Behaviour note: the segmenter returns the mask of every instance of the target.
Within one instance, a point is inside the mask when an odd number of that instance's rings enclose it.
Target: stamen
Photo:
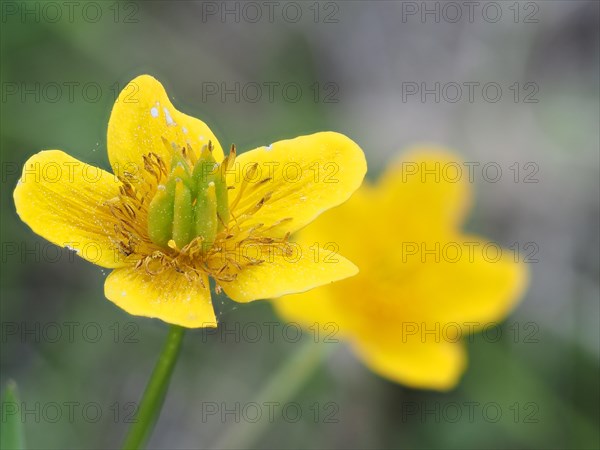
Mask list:
[[[253,207],[251,207],[242,213],[243,216],[249,216],[249,217],[253,215],[261,209],[264,205],[264,204],[270,200],[273,194],[272,190],[271,192],[266,193]]]
[[[222,163],[222,167],[224,172],[226,171],[234,164],[236,156],[236,148],[235,144],[232,144],[230,150],[229,154],[226,156]]]
[[[249,184],[247,180],[252,178],[256,172],[258,167],[258,163],[254,163],[249,169],[247,173],[243,178],[236,196],[232,203],[230,205],[230,210],[234,210],[242,198],[247,185]]]
[[[283,219],[282,219],[275,222],[263,231],[267,231],[272,229],[284,223],[286,223],[294,219],[292,217],[288,217]]]
[[[196,165],[198,160],[194,151],[189,142],[185,145],[187,145],[187,154],[190,161],[192,167]]]

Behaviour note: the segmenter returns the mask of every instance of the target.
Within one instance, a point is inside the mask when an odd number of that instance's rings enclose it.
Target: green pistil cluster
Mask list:
[[[170,172],[165,182],[159,185],[156,193],[149,206],[148,215],[148,231],[150,239],[157,245],[166,248],[172,239],[179,250],[198,237],[202,240],[202,246],[206,251],[213,245],[217,233],[225,227],[229,220],[228,191],[225,178],[227,167],[235,156],[235,146],[222,163],[217,163],[212,153],[212,144],[203,147],[199,159],[194,162],[192,150],[189,155],[176,151],[173,155]]]

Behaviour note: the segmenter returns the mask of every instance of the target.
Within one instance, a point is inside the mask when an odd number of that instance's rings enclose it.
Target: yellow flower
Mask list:
[[[339,256],[337,265],[323,263],[329,252],[323,250],[320,260],[313,258],[312,253],[289,240],[289,235],[309,223],[324,211],[347,200],[362,182],[366,169],[364,154],[354,142],[341,134],[326,132],[281,141],[236,156],[234,145],[226,158],[215,136],[204,122],[177,111],[170,102],[162,85],[152,77],[143,75],[130,82],[121,93],[113,108],[108,127],[107,150],[114,175],[81,162],[58,150],[41,151],[27,161],[14,195],[17,212],[33,231],[56,244],[74,249],[81,257],[112,271],[105,281],[105,296],[131,314],[159,318],[166,322],[192,328],[216,326],[209,285],[209,277],[235,301],[242,302],[300,292],[354,275],[358,270],[351,262]]]
[[[487,329],[507,315],[526,287],[527,267],[514,261],[514,253],[506,250],[498,255],[499,246],[461,232],[460,228],[470,204],[469,182],[465,171],[457,179],[457,168],[466,169],[453,155],[439,148],[416,148],[391,167],[375,185],[364,185],[343,205],[325,214],[300,233],[299,238],[308,243],[319,242],[327,248],[328,237],[335,236],[331,245],[338,247],[359,266],[360,273],[355,277],[302,294],[288,296],[274,301],[275,307],[285,318],[320,332],[320,339],[341,336],[349,340],[358,357],[374,371],[387,378],[413,387],[447,390],[456,384],[466,365],[465,351],[461,339],[477,330]]]

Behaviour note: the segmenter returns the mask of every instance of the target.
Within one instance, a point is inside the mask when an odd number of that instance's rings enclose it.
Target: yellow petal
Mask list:
[[[400,338],[396,340],[378,340],[362,339],[354,341],[353,347],[359,356],[370,369],[382,376],[396,382],[415,388],[440,390],[445,391],[455,387],[466,367],[466,355],[462,344],[457,344],[445,342],[435,343],[410,341],[403,343]]]
[[[251,226],[261,223],[268,226],[277,223],[282,219],[293,218],[276,227],[273,234],[280,235],[298,230],[313,220],[324,211],[345,202],[361,184],[367,169],[364,154],[358,145],[342,134],[331,132],[323,132],[288,140],[279,141],[267,147],[261,147],[238,156],[233,167],[227,170],[227,184],[235,188],[229,192],[230,208],[233,216],[244,221],[244,225]],[[254,211],[261,202],[265,202],[255,213]],[[250,212],[254,212],[251,217],[247,217]]]
[[[458,381],[467,364],[464,350],[457,340],[453,327],[436,334],[422,334],[422,329],[435,330],[435,323],[423,324],[422,319],[406,317],[403,302],[405,295],[401,290],[395,292],[381,288],[367,280],[368,276],[361,271],[357,276],[303,293],[283,297],[272,301],[276,311],[289,322],[295,322],[314,333],[318,332],[319,341],[349,339],[353,344],[353,349],[371,370],[393,381],[417,388],[444,390],[452,388]]]
[[[364,183],[347,202],[322,214],[319,218],[297,233],[297,238],[306,243],[319,243],[323,246],[335,246],[338,252],[354,262],[361,261],[358,265],[360,272],[355,276],[303,293],[283,297],[273,301],[276,310],[290,321],[298,321],[310,327],[314,322],[325,323],[335,319],[341,330],[360,328],[365,325],[377,332],[378,327],[373,327],[372,316],[381,315],[384,320],[389,318],[389,311],[385,311],[377,297],[390,298],[378,283],[381,278],[388,275],[394,279],[400,276],[398,269],[387,264],[387,258],[396,253],[386,243],[387,236],[379,229],[387,211],[374,211],[375,204],[372,189]]]
[[[332,250],[291,243],[289,255],[279,249],[271,248],[267,250],[248,249],[248,255],[255,259],[261,259],[265,261],[260,264],[246,267],[241,270],[234,281],[220,283],[229,297],[238,302],[247,302],[259,299],[276,298],[284,295],[301,292],[355,275],[358,271],[355,265]]]
[[[80,257],[104,267],[113,268],[122,266],[121,254],[116,250],[111,239],[114,234],[115,220],[105,202],[119,195],[120,182],[109,173],[79,161],[58,150],[47,150],[34,155],[25,163],[21,178],[14,192],[14,199],[17,212],[22,220],[29,225],[34,232],[57,245],[75,250]]]
[[[346,202],[321,214],[316,220],[306,226],[295,236],[303,242],[310,243],[318,242],[322,245],[335,245],[339,252],[353,262],[355,257],[360,258],[367,269],[380,270],[378,264],[390,248],[388,242],[390,231],[385,229],[385,224],[389,211],[377,210],[377,198],[372,187],[366,181]]]
[[[434,252],[440,255],[437,263],[434,255],[424,255],[425,263],[421,259],[422,255],[407,257],[407,266],[418,264],[419,269],[403,287],[398,284],[397,289],[406,293],[407,303],[405,309],[409,314],[435,322],[446,323],[453,322],[463,325],[470,322],[476,322],[478,328],[503,320],[512,309],[525,292],[528,282],[528,269],[525,264],[515,262],[513,251],[475,237],[463,237],[459,240],[430,242],[423,244],[430,250],[440,248]],[[414,264],[409,260],[414,257],[419,259]]]
[[[167,269],[156,275],[149,275],[143,267],[136,269],[129,267],[115,270],[107,278],[105,284],[105,296],[124,310],[133,315],[157,318],[169,323],[189,328],[216,327],[217,323],[212,304],[207,276],[203,276],[202,282],[199,280],[191,281],[182,274],[177,272],[173,269]]]
[[[318,333],[323,339],[338,340],[343,337],[344,331],[348,328],[347,324],[344,320],[345,316],[340,314],[339,306],[336,302],[336,297],[337,291],[335,288],[338,284],[346,281],[340,281],[335,283],[318,287],[305,292],[285,296],[272,300],[272,304],[278,315],[289,322],[296,323],[313,332],[319,329]]]
[[[388,225],[390,229],[397,230],[398,234],[405,233],[423,236],[430,236],[441,232],[445,234],[459,228],[471,206],[472,194],[469,179],[469,169],[459,157],[441,147],[429,146],[420,146],[403,153],[399,159],[390,165],[377,184],[377,189],[379,208],[388,212]]]
[[[162,137],[169,143],[174,143],[179,148],[186,147],[189,143],[198,157],[202,147],[212,140],[216,161],[223,160],[223,151],[216,137],[205,123],[176,110],[170,101],[161,83],[149,75],[142,75],[134,79],[122,90],[113,107],[108,126],[107,144],[109,159],[115,173],[121,176],[126,172],[138,177],[144,167],[143,156],[153,152],[160,156],[169,168],[171,161],[171,149],[167,148],[163,142]]]

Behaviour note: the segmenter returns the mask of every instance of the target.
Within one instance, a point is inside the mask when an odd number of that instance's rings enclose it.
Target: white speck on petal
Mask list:
[[[201,135],[199,137],[200,142],[201,141],[205,140],[205,137]]]
[[[157,118],[159,114],[158,109],[156,107],[152,107],[150,111],[152,117]]]
[[[187,135],[188,131],[186,127],[182,127],[182,130],[185,135],[186,133]]]
[[[163,112],[164,111],[167,124],[167,126],[172,126],[176,125],[171,116],[167,108],[163,108]]]
[[[270,146],[265,146],[266,151],[271,151],[272,149],[272,144],[268,145]]]
[[[127,293],[124,289],[121,293],[121,296],[125,297],[127,294]]]

